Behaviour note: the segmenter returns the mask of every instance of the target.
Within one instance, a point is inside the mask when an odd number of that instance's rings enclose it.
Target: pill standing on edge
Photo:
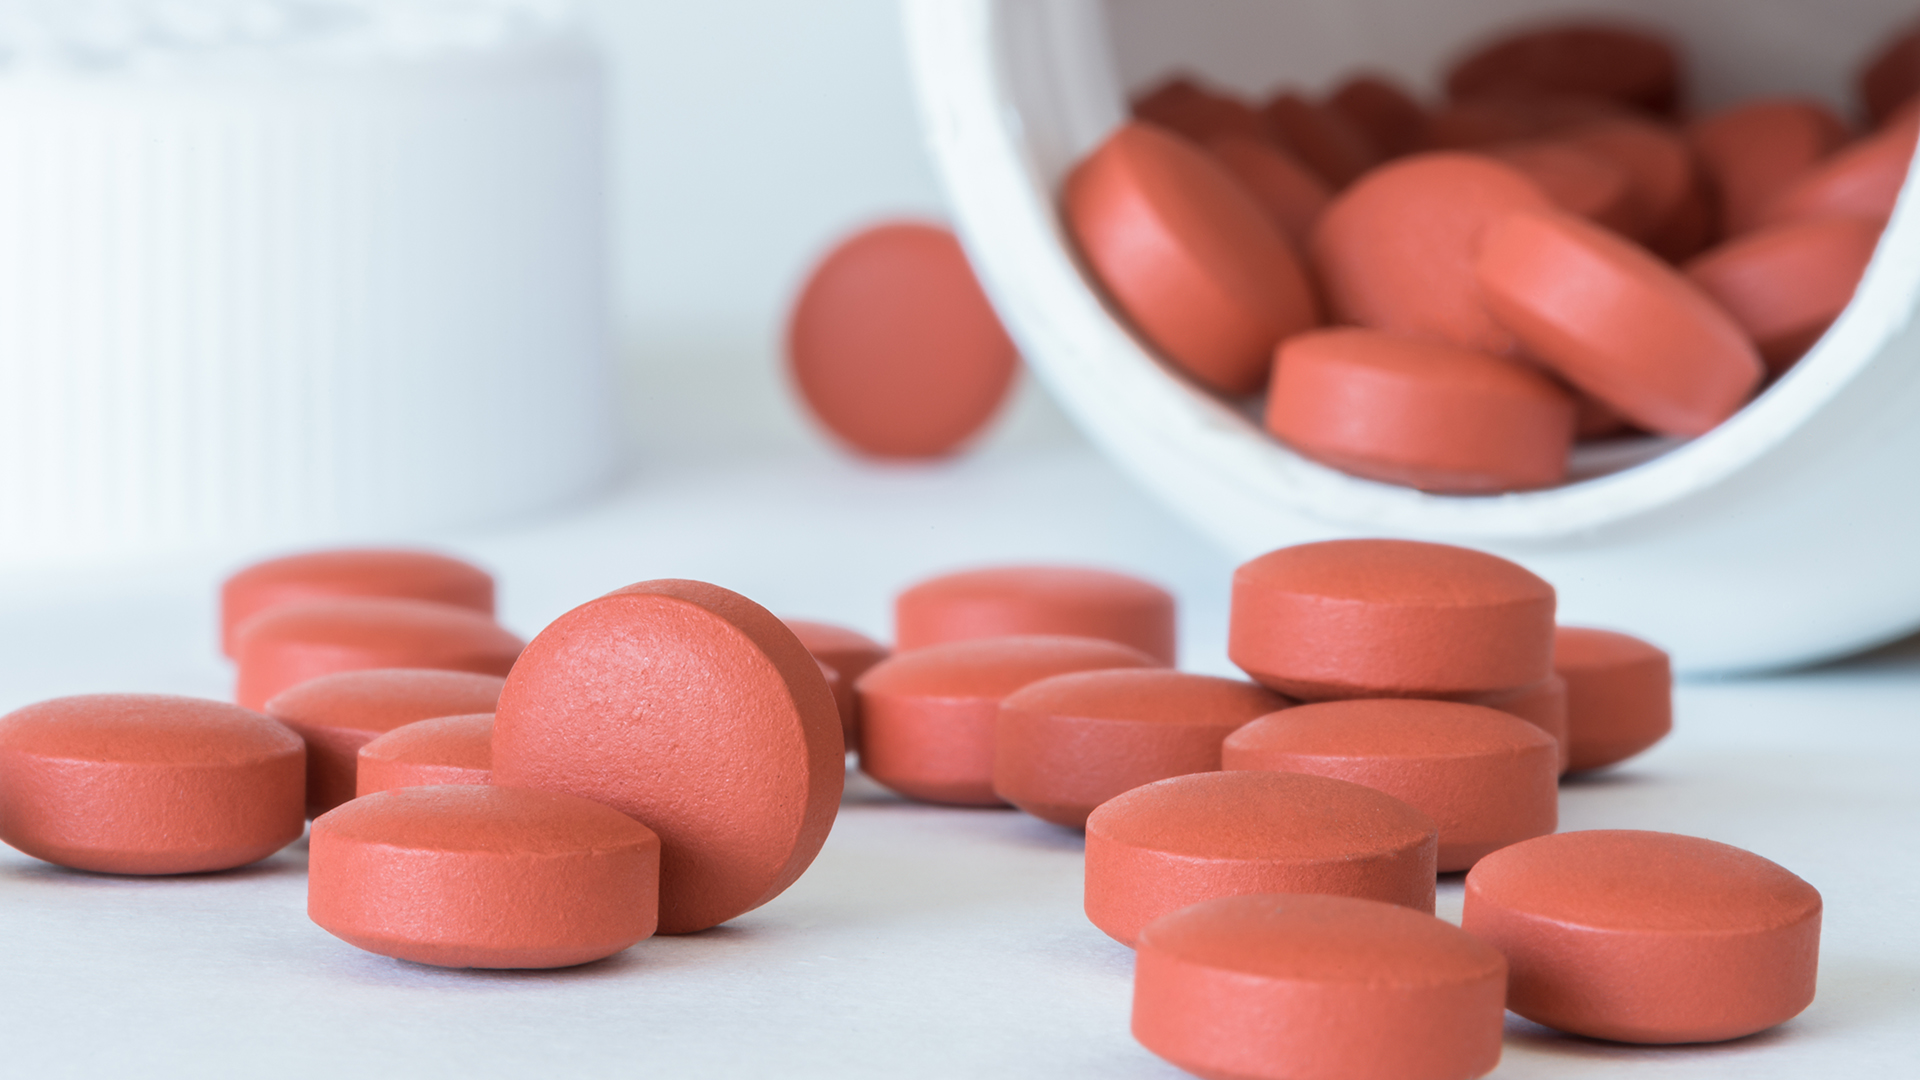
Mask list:
[[[1157,668],[1162,662],[1144,652],[1109,640],[1061,635],[1027,635],[953,641],[900,652],[866,672],[857,685],[862,720],[859,759],[861,771],[895,792],[920,801],[971,806],[1006,805],[994,789],[995,734],[1001,702],[1015,691],[1046,678],[1072,672],[1119,668]]]
[[[1320,321],[1315,293],[1285,236],[1228,170],[1199,147],[1150,124],[1135,122],[1123,126],[1074,167],[1066,180],[1063,198],[1067,228],[1094,275],[1135,328],[1174,365],[1210,389],[1235,396],[1253,393],[1264,384],[1271,349],[1280,340]]]
[[[677,934],[707,929],[770,901],[798,879],[817,855],[837,814],[846,772],[840,714],[818,664],[792,631],[761,606],[724,588],[696,581],[658,580],[634,584],[583,604],[555,620],[534,639],[512,671],[495,710],[493,764],[495,784],[558,791],[593,799],[625,812],[657,833],[661,843],[660,932]]]
[[[1605,402],[1640,427],[1675,436],[1699,436],[1733,415],[1748,399],[1766,371],[1756,351],[1734,319],[1681,274],[1645,250],[1603,228],[1562,212],[1510,214],[1486,230],[1475,266],[1481,293],[1493,315],[1516,335],[1530,355],[1579,388]]]
[[[1397,905],[1349,897],[1290,894],[1257,894],[1210,899],[1161,917],[1142,930],[1137,945],[1131,1030],[1151,1052],[1198,1076],[1258,1080],[1464,1080],[1491,1072],[1501,1056],[1507,964],[1499,952],[1447,922]]]
[[[1557,824],[1559,746],[1551,736],[1513,715],[1484,706],[1414,699],[1364,699],[1305,705],[1255,720],[1226,737],[1222,750],[1223,769],[1305,773],[1350,781],[1390,794],[1429,816],[1438,825],[1437,871],[1465,871],[1484,855],[1512,843],[1552,832]]]
[[[504,676],[513,667],[524,643],[491,619],[470,609],[428,601],[364,598],[310,601],[280,605],[256,615],[241,626],[237,641],[235,701],[244,707],[260,708],[282,691],[321,676],[350,671],[391,668],[422,668]]]
[[[1265,428],[1299,453],[1352,474],[1438,493],[1487,494],[1546,487],[1564,480],[1575,430],[1576,400],[1552,378],[1520,362],[1447,344],[1356,328],[1335,328],[1296,335],[1279,346],[1265,414]]]
[[[394,788],[457,784],[491,784],[492,713],[435,717],[403,725],[372,739],[359,749],[355,774],[355,798]]]
[[[306,752],[297,735],[265,716],[221,702],[163,695],[100,694],[60,698],[30,705],[0,718],[0,840],[35,858],[76,869],[119,874],[160,875],[224,870],[255,862],[300,838]]]
[[[1493,555],[1455,546],[1403,540],[1366,539],[1325,541],[1278,549],[1241,565],[1233,574],[1228,652],[1232,661],[1264,685],[1301,700],[1365,697],[1432,697],[1491,692],[1539,682],[1552,674],[1554,591],[1550,584],[1519,565]]]
[[[1057,675],[1026,686],[1002,701],[996,723],[992,777],[995,794],[1023,811],[1063,826],[1082,828],[1093,808],[1126,790],[1173,776],[1221,769],[1221,740],[1247,722],[1288,707],[1289,700],[1251,682],[1167,670],[1122,668]]]
[[[1551,209],[1552,203],[1539,187],[1518,170],[1482,155],[1444,152],[1413,155],[1372,170],[1334,200],[1320,217],[1311,242],[1312,260],[1335,320],[1404,335],[1434,339],[1495,354],[1512,352],[1515,338],[1489,316],[1475,285],[1473,263],[1482,232],[1493,222],[1516,211]]]
[[[457,968],[553,968],[582,964],[618,953],[655,932],[662,842],[651,830],[618,811],[584,798],[559,793],[477,785],[443,785],[388,790],[352,801],[315,820],[310,837],[308,914],[319,927],[363,950],[418,963]]]
[[[787,368],[807,408],[832,434],[857,451],[881,458],[934,458],[951,454],[983,428],[999,409],[1018,371],[1018,353],[980,286],[957,239],[946,228],[918,222],[889,222],[861,230],[839,242],[811,271],[792,308],[786,332]]]
[[[1551,25],[1521,29],[1486,42],[1454,62],[1447,71],[1445,89],[1455,99],[1565,95],[1601,98],[1657,114],[1671,113],[1678,107],[1682,85],[1680,58],[1672,45],[1654,33],[1628,25],[1606,22],[1565,21]]]
[[[1812,218],[1753,230],[1689,261],[1683,269],[1689,278],[1725,309],[1748,334],[1773,374],[1782,373],[1809,350],[1848,306],[1876,248],[1881,234],[1881,222],[1855,218]]]
[[[1403,802],[1374,789],[1342,780],[1292,773],[1248,771],[1200,773],[1171,778],[1132,789],[1099,806],[1086,824],[1085,911],[1095,926],[1122,943],[1132,946],[1142,928],[1163,915],[1214,897],[1255,893],[1322,893],[1378,900],[1432,913],[1435,905],[1437,828],[1431,818]]]
[[[229,658],[237,656],[237,630],[245,621],[266,608],[291,602],[350,597],[377,597],[434,601],[468,608],[489,616],[494,615],[495,585],[491,575],[468,562],[432,552],[388,549],[336,549],[302,553],[258,562],[231,575],[220,588],[222,650]]]
[[[263,711],[296,732],[307,744],[306,775],[307,816],[316,816],[356,797],[359,750],[370,741],[401,726],[436,717],[492,712],[504,685],[502,676],[463,672],[416,669],[369,669],[325,675],[290,687],[267,702]]]
[[[1848,135],[1844,122],[1827,105],[1814,99],[1770,98],[1743,102],[1702,117],[1687,127],[1687,138],[1715,190],[1720,206],[1722,232],[1731,237],[1754,228],[1767,202],[1842,146]]]
[[[785,623],[814,657],[835,674],[829,682],[840,711],[845,745],[849,750],[857,745],[858,715],[854,684],[863,673],[891,654],[888,647],[856,631],[833,624],[797,619],[783,619]]]
[[[1723,1041],[1763,1031],[1800,1013],[1814,998],[1822,907],[1821,895],[1811,885],[1766,858],[1714,841],[1661,832],[1599,830],[1540,837],[1504,849],[1481,860],[1467,876],[1462,927],[1506,955],[1510,970],[1507,1007],[1527,1019],[1571,1033],[1623,1042],[1660,1044]]]
[[[1003,566],[961,571],[926,579],[899,593],[895,603],[896,646],[903,651],[952,641],[1018,635],[1064,635],[1100,638],[1134,647],[1171,666],[1176,656],[1176,602],[1170,593],[1153,583],[1117,572],[1085,567],[1053,566]]]
[[[1568,690],[1568,771],[1579,772],[1614,764],[1646,750],[1666,735],[1672,728],[1672,674],[1668,654],[1647,642],[1619,632],[1579,627],[1559,627],[1555,636],[1553,662],[1556,673],[1565,679]]]

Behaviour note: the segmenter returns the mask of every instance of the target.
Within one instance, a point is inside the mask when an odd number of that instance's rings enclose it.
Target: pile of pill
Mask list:
[[[1094,927],[1137,952],[1133,1033],[1151,1051],[1204,1077],[1476,1077],[1498,1062],[1505,1010],[1572,1033],[1636,1044],[1726,1040],[1780,1024],[1812,1000],[1821,903],[1812,887],[1765,859],[1706,839],[1631,830],[1556,834],[1559,777],[1620,762],[1657,742],[1671,727],[1671,679],[1665,653],[1626,634],[1556,625],[1552,586],[1514,563],[1466,548],[1399,540],[1338,540],[1280,549],[1238,567],[1232,585],[1228,653],[1251,681],[1177,671],[1175,599],[1153,583],[1094,567],[1012,566],[959,571],[921,582],[897,596],[893,648],[841,626],[778,618],[740,594],[693,580],[644,581],[583,603],[522,644],[494,622],[492,577],[457,558],[408,550],[335,550],[276,558],[234,573],[222,590],[222,646],[237,663],[236,704],[157,695],[90,695],[41,702],[0,718],[0,839],[31,856],[83,871],[144,875],[213,872],[253,863],[309,833],[309,917],[344,942],[384,956],[443,967],[556,968],[608,957],[654,934],[706,930],[770,901],[805,872],[834,824],[849,762],[905,799],[957,807],[1012,807],[1085,835],[1085,913]],[[1434,917],[1437,875],[1466,871],[1463,927]]]
[[[1770,97],[1690,115],[1680,51],[1655,33],[1615,23],[1559,22],[1520,31],[1475,47],[1446,71],[1444,101],[1428,103],[1381,75],[1357,74],[1316,99],[1285,88],[1260,105],[1179,75],[1134,100],[1133,116],[1073,168],[1062,189],[1063,221],[1089,273],[1124,319],[1173,369],[1207,391],[1260,408],[1268,433],[1307,458],[1357,476],[1438,493],[1487,494],[1545,488],[1565,481],[1575,441],[1640,432],[1684,439],[1711,431],[1808,351],[1848,305],[1895,204],[1920,132],[1920,29],[1875,54],[1859,75],[1864,133],[1817,99]]]

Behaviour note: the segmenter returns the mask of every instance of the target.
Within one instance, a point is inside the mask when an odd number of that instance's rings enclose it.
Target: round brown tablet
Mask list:
[[[1428,119],[1425,107],[1397,83],[1386,77],[1370,73],[1361,73],[1347,79],[1330,93],[1324,104],[1362,131],[1382,160],[1412,152],[1423,144]]]
[[[1530,355],[1580,389],[1604,401],[1641,428],[1675,436],[1700,436],[1734,414],[1749,398],[1766,371],[1756,351],[1736,322],[1692,282],[1645,250],[1603,228],[1562,212],[1512,214],[1486,230],[1475,267],[1481,294],[1493,315],[1515,334]]]
[[[1282,92],[1270,99],[1261,110],[1275,141],[1289,150],[1336,191],[1346,186],[1380,161],[1379,153],[1359,127],[1340,113],[1311,101],[1294,92]]]
[[[1278,341],[1319,321],[1315,294],[1286,238],[1226,168],[1197,146],[1152,125],[1134,121],[1121,127],[1077,165],[1065,181],[1064,212],[1070,234],[1101,284],[1139,332],[1172,363],[1206,387],[1227,394],[1250,394],[1263,385],[1272,348]]]
[[[1208,772],[1171,778],[1133,789],[1099,806],[1087,820],[1085,908],[1090,921],[1118,941],[1131,946],[1144,926],[1166,914],[1215,897],[1257,893],[1323,893],[1384,901],[1431,913],[1435,905],[1436,824],[1420,811],[1380,791],[1337,779],[1281,772]]]
[[[1555,670],[1566,681],[1568,690],[1568,771],[1585,771],[1615,764],[1649,748],[1667,735],[1672,728],[1672,677],[1669,656],[1656,646],[1627,634],[1591,628],[1561,627],[1556,630],[1553,662]]]
[[[252,863],[299,839],[303,826],[304,749],[298,736],[265,716],[221,702],[163,695],[101,694],[61,698],[34,704],[0,718],[0,840],[31,856],[74,869],[120,874],[159,875],[224,870]]]
[[[356,797],[396,788],[456,784],[491,784],[492,713],[482,713],[422,720],[400,726],[365,743],[357,754]]]
[[[310,842],[308,914],[317,925],[360,949],[417,963],[460,968],[555,968],[587,963],[621,951],[655,932],[661,844],[651,830],[606,805],[559,793],[475,785],[448,785],[385,790],[346,804],[314,821]]]
[[[1662,1044],[1729,1040],[1764,1030],[1799,1014],[1814,998],[1822,908],[1821,896],[1811,885],[1766,858],[1710,840],[1659,832],[1599,830],[1540,837],[1504,849],[1481,860],[1467,876],[1462,928],[1505,954],[1510,968],[1507,1008],[1526,1018],[1570,1033],[1624,1042]]]
[[[1173,131],[1198,144],[1224,135],[1268,140],[1266,125],[1258,110],[1234,95],[1201,85],[1189,77],[1176,76],[1162,82],[1132,103],[1133,116]]]
[[[1516,345],[1514,336],[1490,317],[1475,285],[1473,264],[1483,230],[1515,211],[1550,210],[1552,203],[1536,184],[1512,167],[1477,154],[1427,153],[1403,158],[1374,170],[1340,195],[1321,216],[1312,240],[1312,259],[1335,320],[1404,335],[1432,339],[1495,354],[1511,353]]]
[[[1529,365],[1440,342],[1404,337],[1361,328],[1334,328],[1294,336],[1279,348],[1265,415],[1266,429],[1301,454],[1351,474],[1437,493],[1488,494],[1544,487],[1563,481],[1575,429],[1575,400],[1561,384]]]
[[[995,730],[1001,701],[1022,687],[1063,673],[1113,668],[1153,668],[1161,663],[1146,653],[1115,642],[1086,637],[1036,635],[992,637],[948,642],[902,651],[868,671],[857,684],[861,715],[860,769],[879,783],[905,796],[923,801],[970,806],[1004,806],[994,789]]]
[[[1324,541],[1280,549],[1243,564],[1235,571],[1230,612],[1229,656],[1264,686],[1303,700],[1367,697],[1433,697],[1487,692],[1539,682],[1551,674],[1555,592],[1550,584],[1513,562],[1475,550],[1423,542],[1372,539]]]
[[[1600,98],[1655,113],[1670,113],[1678,107],[1681,88],[1681,64],[1673,45],[1652,32],[1628,25],[1600,22],[1566,21],[1521,29],[1489,41],[1456,62],[1445,77],[1449,96],[1459,99],[1492,96],[1576,95]]]
[[[1268,140],[1239,136],[1221,136],[1205,144],[1209,153],[1228,169],[1258,203],[1297,251],[1305,251],[1315,224],[1332,197],[1329,187],[1319,176]]]
[[[819,851],[835,818],[846,774],[839,711],[813,657],[788,628],[764,608],[729,590],[696,581],[660,580],[634,584],[582,605],[555,620],[535,638],[509,677],[496,711],[493,747],[494,783],[577,794],[620,809],[657,833],[661,842],[660,931],[686,934],[722,923],[771,900],[798,878]]]
[[[1557,741],[1535,726],[1505,712],[1477,705],[1414,699],[1367,699],[1310,704],[1255,720],[1226,737],[1222,750],[1223,769],[1304,773],[1351,781],[1390,794],[1431,817],[1438,826],[1437,870],[1441,872],[1465,871],[1486,854],[1518,841],[1553,832],[1557,824],[1559,749]]]
[[[465,672],[412,669],[371,669],[323,675],[285,690],[266,703],[265,711],[301,736],[307,745],[306,784],[307,815],[316,816],[354,798],[358,789],[357,773],[360,749],[379,736],[400,727],[431,718],[493,712],[504,684],[503,677]]]
[[[260,708],[282,691],[323,675],[349,671],[388,668],[420,668],[505,676],[523,648],[523,641],[488,617],[470,609],[428,601],[363,598],[309,601],[280,605],[262,612],[242,625],[237,640],[236,702],[247,708]]]
[[[934,458],[952,453],[984,427],[1004,401],[1018,368],[1018,354],[974,275],[959,241],[945,227],[913,222],[891,222],[867,228],[840,242],[811,272],[790,314],[786,342],[789,371],[808,409],[831,432],[852,449],[881,458]]]
[[[1197,1076],[1258,1080],[1464,1080],[1488,1073],[1500,1059],[1507,967],[1500,953],[1439,918],[1376,901],[1337,896],[1262,894],[1210,899],[1155,920],[1139,936],[1134,986],[1133,1033],[1149,1050]]]
[[[1722,231],[1733,237],[1754,228],[1767,202],[1842,146],[1849,134],[1843,121],[1825,104],[1814,99],[1772,98],[1742,102],[1698,119],[1689,126],[1686,134],[1697,158],[1715,188],[1719,200]]]
[[[993,788],[1001,798],[1032,815],[1067,827],[1082,828],[1094,807],[1132,788],[1173,776],[1220,770],[1222,739],[1248,722],[1291,705],[1289,700],[1250,682],[1167,670],[1120,668],[1057,675],[1026,686],[1001,701],[994,738]]]
[[[1096,568],[1059,566],[1002,566],[960,571],[925,580],[901,592],[895,601],[896,641],[902,651],[953,641],[1016,635],[1064,635],[1100,638],[1130,645],[1171,666],[1176,652],[1175,600],[1166,590],[1139,578]]]
[[[1882,235],[1880,222],[1855,218],[1811,218],[1757,229],[1698,256],[1683,267],[1688,277],[1716,301],[1746,330],[1772,374],[1782,373],[1812,347],[1849,304]]]
[[[450,556],[425,551],[386,549],[333,549],[296,554],[258,562],[233,574],[222,585],[220,595],[223,654],[236,657],[238,627],[262,610],[284,603],[352,597],[377,597],[433,601],[471,609],[489,617],[494,614],[495,588],[492,576],[478,567]]]
[[[891,654],[889,648],[859,632],[833,624],[786,618],[785,623],[814,657],[834,674],[829,683],[840,711],[845,744],[849,750],[857,745],[858,715],[854,684],[864,672]]]
[[[1887,39],[1862,66],[1858,76],[1858,94],[1869,120],[1874,126],[1884,123],[1901,107],[1920,93],[1920,26],[1909,24]]]

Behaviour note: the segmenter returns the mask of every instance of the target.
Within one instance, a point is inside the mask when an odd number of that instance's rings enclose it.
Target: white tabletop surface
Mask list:
[[[95,1076],[1178,1077],[1128,1035],[1131,954],[1090,925],[1080,911],[1081,837],[1013,812],[908,805],[853,774],[837,825],[812,869],[783,896],[730,924],[698,935],[648,940],[610,960],[567,971],[506,973],[437,970],[362,953],[305,918],[304,842],[248,870],[185,878],[135,879],[62,871],[0,846],[0,1076]],[[499,574],[505,622],[527,635],[573,604],[638,579],[675,576],[715,580],[786,614],[841,621],[884,635],[891,593],[929,572],[994,561],[1075,561],[1136,571],[1172,587],[1182,602],[1184,667],[1223,674],[1228,563],[1073,439],[1003,437],[961,462],[926,468],[875,468],[790,439],[763,453],[658,455],[604,502],[545,521],[436,539]],[[1818,998],[1806,1013],[1773,1032],[1715,1047],[1637,1048],[1566,1038],[1511,1018],[1500,1077],[1615,1075],[1780,1077],[1920,1075],[1920,784],[1920,644],[1908,643],[1831,668],[1767,678],[1682,685],[1675,734],[1640,760],[1563,788],[1561,828],[1636,827],[1703,835],[1767,855],[1815,884],[1827,901]],[[113,569],[0,577],[0,709],[63,693],[132,690],[222,695],[231,676],[214,649],[213,588],[231,561],[208,557]],[[1442,880],[1440,912],[1457,921],[1462,890],[1457,874]]]

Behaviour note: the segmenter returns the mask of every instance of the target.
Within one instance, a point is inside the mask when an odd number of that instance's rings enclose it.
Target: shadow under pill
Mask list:
[[[1790,1020],[1773,1028],[1740,1038],[1708,1043],[1644,1044],[1611,1041],[1567,1033],[1535,1023],[1512,1013],[1507,1013],[1504,1037],[1510,1046],[1521,1047],[1556,1056],[1589,1060],[1645,1059],[1649,1057],[1706,1059],[1716,1056],[1748,1053],[1794,1037],[1794,1021]]]
[[[0,871],[19,879],[54,884],[106,887],[164,887],[171,884],[195,884],[209,882],[235,882],[265,880],[279,877],[305,876],[307,868],[305,859],[285,860],[276,855],[262,861],[231,869],[191,873],[146,875],[113,873],[72,868],[39,861],[25,863]]]
[[[1562,789],[1594,789],[1623,788],[1654,783],[1652,778],[1631,769],[1604,768],[1591,771],[1567,774],[1559,780]]]

